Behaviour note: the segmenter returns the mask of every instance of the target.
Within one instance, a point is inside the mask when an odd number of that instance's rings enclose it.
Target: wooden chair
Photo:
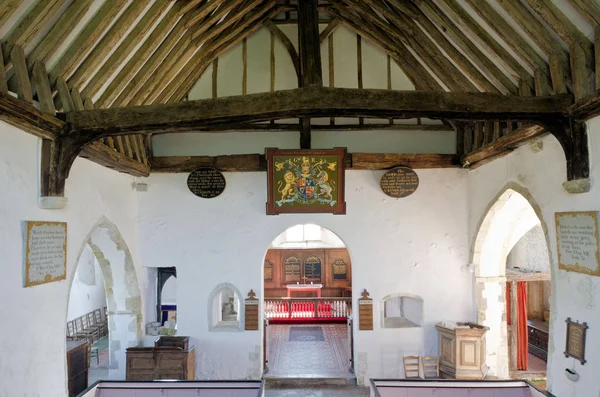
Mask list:
[[[101,332],[101,336],[105,336],[108,335],[108,325],[106,319],[103,320],[100,309],[95,309],[94,312],[94,316],[95,324],[98,325],[102,325]]]
[[[85,334],[78,334],[76,331],[75,325],[74,321],[67,321],[67,325],[66,340],[69,341],[74,341],[87,339]]]
[[[423,374],[424,379],[429,379],[440,378],[439,369],[439,360],[438,356],[423,356],[422,359]]]
[[[82,316],[74,319],[76,333],[84,336],[90,346],[98,339],[98,331],[95,329],[89,329],[87,326],[87,316]]]
[[[405,378],[420,378],[420,361],[419,356],[404,356],[403,359]]]
[[[105,335],[106,327],[105,325],[101,323],[97,323],[95,317],[94,312],[90,312],[86,314],[88,324],[88,328],[92,329],[96,329],[98,334],[98,338],[100,338],[104,336]]]

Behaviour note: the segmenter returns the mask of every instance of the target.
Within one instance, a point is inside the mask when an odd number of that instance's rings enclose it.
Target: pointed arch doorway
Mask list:
[[[353,378],[352,289],[352,265],[348,248],[336,234],[320,226],[312,224],[301,224],[290,227],[274,239],[268,248],[264,258],[263,311],[266,326],[264,336],[265,378]]]
[[[103,367],[90,372],[89,383],[102,379],[111,379],[118,380],[125,379],[126,363],[126,348],[132,346],[138,346],[142,337],[142,302],[138,280],[131,253],[123,237],[115,224],[104,217],[97,222],[88,235],[80,251],[77,261],[77,268],[71,281],[67,313],[71,309],[77,290],[75,286],[81,274],[80,270],[92,262],[92,268],[97,267],[100,277],[94,281],[102,287],[105,298],[105,308],[101,308],[103,320],[107,322],[108,334],[104,342],[106,346]],[[100,364],[100,358],[93,357],[94,364]],[[88,339],[95,344],[99,341]]]
[[[486,336],[487,363],[490,375],[505,378],[545,379],[551,341],[550,332],[551,291],[552,287],[549,244],[547,230],[539,208],[527,190],[512,182],[493,200],[480,224],[473,247],[473,263],[475,267],[476,287],[477,321],[490,328]]]

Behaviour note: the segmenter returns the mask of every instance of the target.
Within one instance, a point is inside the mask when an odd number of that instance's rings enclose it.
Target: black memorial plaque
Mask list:
[[[202,167],[191,172],[187,180],[187,185],[191,192],[197,196],[204,198],[213,198],[218,196],[225,190],[226,182],[222,173],[215,169],[207,167]]]
[[[415,192],[419,184],[419,180],[418,176],[411,168],[405,167],[396,167],[386,172],[382,177],[380,182],[380,186],[383,192],[390,197],[399,198],[407,197],[408,196]]]

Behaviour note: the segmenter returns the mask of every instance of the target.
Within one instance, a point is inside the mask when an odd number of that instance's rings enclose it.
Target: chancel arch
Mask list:
[[[106,306],[106,317],[108,329],[108,372],[102,374],[102,378],[117,379],[124,379],[126,369],[126,351],[127,347],[140,345],[142,337],[142,300],[138,280],[131,253],[123,237],[115,224],[103,216],[94,226],[88,235],[78,255],[77,263],[80,267],[80,259],[88,252],[92,254],[100,269],[104,283]],[[73,285],[73,278],[69,284]],[[74,292],[71,287],[70,294]]]
[[[553,341],[548,337],[551,303],[551,255],[547,229],[540,208],[526,188],[514,183],[509,183],[492,201],[479,224],[473,245],[472,256],[476,285],[476,319],[478,324],[482,324],[490,328],[486,336],[487,349],[487,362],[490,374],[502,378],[514,377],[518,371],[527,371],[528,361],[537,361],[537,355],[532,358],[532,343],[519,342],[517,336],[540,324],[545,331],[545,359],[549,359],[553,348]],[[536,307],[530,307],[532,302],[528,302],[528,297],[535,302]],[[545,374],[545,364],[538,372]]]

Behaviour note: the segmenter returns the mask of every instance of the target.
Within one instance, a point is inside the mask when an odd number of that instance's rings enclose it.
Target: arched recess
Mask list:
[[[477,322],[491,328],[486,335],[486,361],[489,368],[489,374],[504,378],[510,377],[506,307],[506,260],[513,247],[525,234],[538,225],[542,228],[550,262],[552,263],[548,230],[540,208],[527,189],[511,181],[507,184],[491,202],[479,223],[473,244],[471,264],[473,264],[475,273],[476,314]],[[548,357],[550,361],[554,342],[550,339]],[[555,307],[552,297],[551,308]]]
[[[142,300],[138,280],[131,253],[117,226],[105,217],[102,217],[91,229],[79,252],[76,263],[78,263],[85,246],[89,246],[97,260],[103,276],[107,303],[109,338],[109,379],[125,379],[126,363],[126,348],[139,345],[142,338]],[[74,271],[70,281],[70,287],[73,281]]]

